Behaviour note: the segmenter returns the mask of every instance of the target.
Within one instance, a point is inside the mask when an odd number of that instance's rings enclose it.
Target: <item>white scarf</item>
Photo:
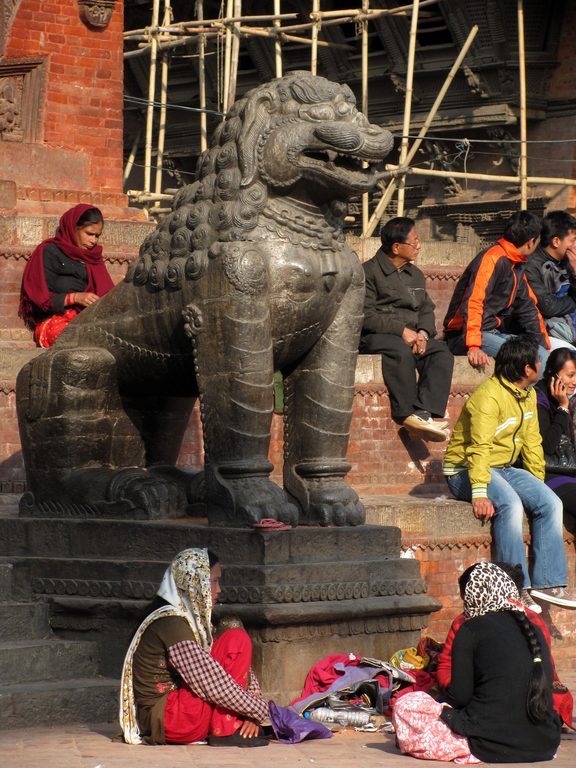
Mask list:
[[[174,559],[165,572],[157,594],[169,603],[146,617],[137,630],[128,649],[123,666],[121,682],[119,719],[126,743],[133,744],[141,744],[142,740],[138,724],[133,687],[133,659],[145,630],[157,619],[168,616],[180,616],[188,622],[197,643],[209,652],[212,645],[211,625],[212,597],[210,582],[210,569],[207,549],[195,549],[182,550]]]

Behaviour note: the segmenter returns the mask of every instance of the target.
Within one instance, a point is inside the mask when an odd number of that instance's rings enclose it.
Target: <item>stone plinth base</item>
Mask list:
[[[15,566],[14,584],[30,589],[33,597],[51,601],[51,625],[61,638],[97,640],[101,651],[101,673],[118,678],[129,639],[155,593],[167,564],[177,552],[188,547],[206,546],[219,555],[223,566],[222,593],[217,613],[238,615],[254,640],[254,667],[266,694],[283,704],[298,695],[308,670],[318,660],[333,652],[351,652],[388,659],[395,650],[416,644],[432,613],[441,606],[428,595],[418,560],[400,558],[400,529],[389,526],[360,526],[352,528],[300,528],[278,532],[265,532],[248,529],[217,529],[180,519],[161,522],[103,520],[0,518],[0,557],[8,557]]]

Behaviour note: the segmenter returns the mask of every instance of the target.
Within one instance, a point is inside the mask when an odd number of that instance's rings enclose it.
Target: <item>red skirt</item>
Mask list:
[[[164,722],[165,739],[167,743],[178,743],[183,744],[203,740],[209,735],[226,736],[233,734],[242,724],[245,718],[237,715],[231,711],[217,707],[199,698],[184,684],[181,688],[168,694],[165,705]],[[246,632],[241,629],[229,629],[214,641],[211,652],[212,656],[239,685],[246,689],[252,657],[252,643]]]
[[[69,308],[62,314],[55,314],[38,324],[34,331],[34,339],[38,347],[47,348],[51,347],[57,338],[72,320],[79,314],[80,310],[75,308]]]

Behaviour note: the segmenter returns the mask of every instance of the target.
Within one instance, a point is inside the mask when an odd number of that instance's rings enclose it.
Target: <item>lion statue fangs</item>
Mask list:
[[[363,273],[357,257],[345,244],[342,228],[346,199],[370,190],[382,175],[373,168],[384,160],[393,145],[390,132],[370,124],[357,109],[350,88],[301,71],[260,86],[238,100],[216,130],[210,148],[199,158],[196,181],[176,194],[172,210],[144,242],[124,281],[72,322],[53,347],[23,368],[17,382],[17,405],[29,490],[21,502],[26,514],[90,514],[153,517],[182,514],[189,504],[204,502],[210,525],[249,526],[266,516],[293,524],[357,525],[366,519],[356,493],[345,482],[358,339],[361,328],[364,290]],[[270,480],[269,448],[275,369],[283,372],[285,393],[283,489]],[[196,397],[200,403],[205,452],[204,473],[194,476],[175,469],[182,438]]]

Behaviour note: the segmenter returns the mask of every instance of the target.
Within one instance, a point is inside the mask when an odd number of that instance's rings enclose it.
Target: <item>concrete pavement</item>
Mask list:
[[[425,761],[416,762],[413,758],[401,755],[396,748],[394,735],[385,733],[369,734],[346,730],[336,734],[331,740],[306,742],[296,745],[283,745],[272,741],[268,747],[247,749],[229,748],[213,748],[206,746],[129,746],[114,738],[119,732],[119,728],[112,724],[99,725],[74,725],[49,728],[24,728],[0,731],[0,768],[268,768],[271,764],[277,768],[296,766],[300,768],[370,768],[385,764],[387,768],[417,768],[426,764],[440,766],[437,762]],[[573,768],[576,764],[576,732],[565,733],[553,768]],[[560,679],[576,694],[576,671],[560,672]]]

